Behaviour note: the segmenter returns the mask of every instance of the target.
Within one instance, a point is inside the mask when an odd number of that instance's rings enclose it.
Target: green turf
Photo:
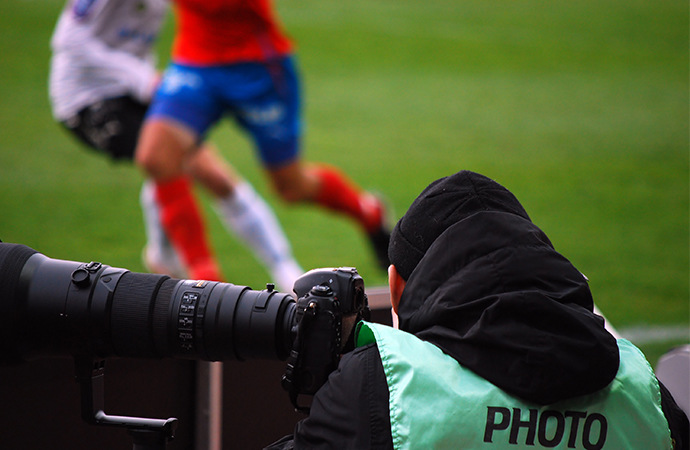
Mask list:
[[[584,0],[578,2],[409,0],[351,1],[278,0],[279,10],[298,46],[305,91],[305,158],[338,164],[363,186],[384,193],[398,218],[428,181],[461,169],[472,169],[494,178],[512,190],[562,253],[590,278],[596,301],[616,327],[689,325],[689,292],[688,3],[675,0],[648,1]],[[4,0],[0,5],[0,232],[0,239],[27,244],[52,257],[102,262],[141,271],[140,253],[144,239],[137,199],[141,175],[128,165],[115,165],[78,147],[51,119],[47,100],[48,42],[61,0]],[[386,275],[377,269],[361,235],[349,222],[306,206],[287,208],[271,193],[244,136],[226,123],[212,134],[213,141],[276,209],[303,267],[357,265],[369,286],[383,284]],[[227,235],[203,196],[212,240],[228,280],[260,288],[268,278],[250,254]],[[642,346],[652,361],[673,342]],[[163,61],[170,34],[169,26],[160,47]]]

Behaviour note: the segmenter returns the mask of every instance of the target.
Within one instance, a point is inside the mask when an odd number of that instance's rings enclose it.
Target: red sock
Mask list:
[[[182,176],[171,180],[156,183],[156,196],[160,206],[161,221],[167,235],[187,266],[190,278],[217,281],[221,281],[221,274],[216,262],[212,255],[206,237],[204,223],[193,195],[189,181],[186,177]]]
[[[319,204],[329,209],[346,214],[355,220],[368,232],[374,232],[381,224],[383,211],[380,202],[372,195],[357,188],[352,181],[336,168],[324,165],[314,166],[314,173],[318,176],[320,183],[320,188],[315,200]]]

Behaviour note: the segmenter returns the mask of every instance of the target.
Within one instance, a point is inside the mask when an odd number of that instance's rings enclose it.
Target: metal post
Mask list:
[[[198,361],[196,372],[196,401],[195,448],[199,450],[222,450],[222,391],[223,365],[219,362],[212,362]]]

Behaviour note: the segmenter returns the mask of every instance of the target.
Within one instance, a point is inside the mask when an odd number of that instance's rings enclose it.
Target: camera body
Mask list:
[[[295,324],[293,328],[295,339],[288,359],[286,371],[282,381],[283,387],[289,392],[291,401],[297,410],[307,412],[308,408],[298,406],[297,399],[299,394],[313,395],[325,382],[332,371],[337,367],[340,354],[346,346],[343,340],[348,340],[349,336],[343,336],[343,318],[352,317],[356,320],[369,318],[369,309],[362,279],[354,268],[342,267],[340,268],[316,269],[308,272],[295,281],[294,290],[298,297],[295,314]]]

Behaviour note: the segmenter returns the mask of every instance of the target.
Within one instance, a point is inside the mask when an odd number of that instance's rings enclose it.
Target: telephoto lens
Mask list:
[[[238,285],[200,280],[177,280],[164,275],[136,273],[95,262],[84,263],[50,258],[24,245],[0,242],[0,301],[6,320],[1,332],[0,362],[7,364],[47,356],[67,355],[97,357],[115,356],[152,358],[177,357],[212,361],[262,359],[286,359],[294,340],[293,325],[295,313],[295,300],[291,295],[275,291],[272,285],[261,291]]]

